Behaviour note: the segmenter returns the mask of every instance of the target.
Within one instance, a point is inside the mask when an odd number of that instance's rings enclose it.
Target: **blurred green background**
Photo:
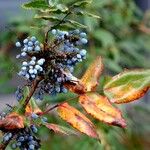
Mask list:
[[[75,75],[79,77],[82,75],[90,63],[94,60],[97,55],[101,55],[104,59],[105,69],[103,76],[114,75],[120,72],[125,68],[129,69],[138,68],[150,68],[150,13],[147,8],[150,7],[150,2],[147,0],[141,1],[143,0],[93,0],[93,2],[88,8],[87,6],[88,11],[93,12],[100,16],[102,19],[97,19],[85,16],[80,18],[76,18],[79,22],[88,26],[88,28],[84,29],[88,34],[89,42],[86,48],[88,51],[88,55],[87,60],[77,66],[75,70]],[[117,127],[111,127],[95,120],[94,121],[102,141],[101,144],[97,141],[86,136],[82,135],[78,137],[74,136],[67,137],[55,134],[52,132],[44,128],[40,129],[39,132],[42,138],[42,150],[70,150],[68,149],[77,150],[150,150],[150,121],[149,94],[147,94],[141,101],[119,106],[122,110],[125,118],[128,124],[127,128],[123,130]],[[16,102],[14,95],[17,85],[21,85],[25,82],[17,76],[16,73],[19,69],[19,62],[15,59],[15,55],[20,52],[14,47],[14,43],[19,39],[20,40],[30,35],[34,35],[38,37],[41,42],[42,42],[46,28],[41,28],[41,26],[50,24],[48,23],[50,22],[33,19],[34,13],[33,11],[26,11],[21,9],[21,5],[25,0],[21,1],[1,0],[0,5],[2,13],[1,12],[0,19],[2,20],[0,34],[0,88],[1,112],[7,102],[13,106]],[[45,100],[41,104],[43,108],[48,104],[53,104],[68,99],[74,95],[70,94],[65,95],[63,94],[56,97],[45,96]],[[68,125],[59,119],[55,113],[53,113],[48,115],[49,121],[64,125]],[[99,88],[100,93],[102,91],[102,87],[104,80],[104,76],[100,81],[101,85]],[[73,0],[62,0],[61,2],[65,4]],[[75,106],[81,109],[78,105]],[[40,25],[37,27],[34,25]]]

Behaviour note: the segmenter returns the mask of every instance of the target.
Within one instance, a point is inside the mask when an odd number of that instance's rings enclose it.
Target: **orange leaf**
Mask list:
[[[75,128],[81,132],[87,134],[89,136],[96,138],[98,138],[98,134],[97,134],[94,126],[92,122],[84,115],[76,109],[68,104],[69,103],[64,103],[58,107],[58,112],[61,118],[68,122],[69,123]]]
[[[57,133],[60,133],[66,135],[74,135],[72,134],[77,135],[77,133],[74,133],[76,132],[66,127],[55,124],[50,123],[46,123],[45,126],[50,129]]]
[[[81,82],[84,86],[86,90],[86,92],[95,91],[96,88],[98,84],[101,73],[102,75],[103,67],[102,59],[99,55],[99,57],[97,57],[95,61],[92,63],[83,76],[81,80]]]
[[[23,117],[18,114],[14,112],[8,115],[2,120],[0,120],[0,129],[11,130],[24,128],[24,121]]]
[[[122,117],[121,113],[117,108],[113,107],[106,97],[100,95],[96,93],[86,93],[88,94],[81,95],[79,99],[79,101],[80,103],[87,112],[97,119],[103,122],[108,124],[117,126],[121,127],[125,127],[126,125],[125,121]]]

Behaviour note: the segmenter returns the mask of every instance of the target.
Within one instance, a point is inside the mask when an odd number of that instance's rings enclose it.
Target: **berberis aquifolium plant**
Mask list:
[[[150,89],[150,70],[127,70],[107,80],[103,87],[103,92],[100,96],[98,92],[99,79],[103,71],[103,66],[102,59],[99,55],[87,70],[81,79],[78,78],[73,75],[74,68],[78,63],[82,63],[82,61],[86,61],[86,51],[83,46],[88,43],[87,34],[78,29],[69,31],[63,31],[53,27],[60,27],[58,26],[64,22],[64,17],[46,33],[44,42],[40,42],[35,36],[29,36],[22,41],[18,41],[16,45],[22,52],[16,56],[22,61],[22,65],[18,75],[22,77],[26,80],[26,84],[21,87],[19,86],[16,92],[16,98],[18,102],[15,107],[10,106],[10,110],[1,114],[0,121],[0,129],[3,133],[3,138],[0,145],[0,150],[6,149],[7,145],[11,145],[11,149],[32,150],[37,150],[41,148],[42,140],[37,129],[45,127],[57,133],[68,135],[75,133],[75,132],[65,127],[61,126],[49,121],[45,116],[49,114],[52,110],[56,110],[59,116],[77,130],[93,138],[100,140],[99,135],[93,123],[81,112],[68,103],[72,100],[78,98],[80,104],[88,114],[100,121],[109,125],[117,126],[122,128],[126,128],[126,121],[123,119],[121,111],[112,104],[113,103],[117,104],[130,102],[140,98]],[[70,99],[49,107],[42,109],[38,105],[36,100],[39,99],[44,101],[43,96],[47,94],[54,97],[60,93],[64,93],[67,94],[67,90],[77,95],[77,97]],[[49,39],[48,33],[51,31],[52,36]],[[68,12],[65,17],[68,16]]]

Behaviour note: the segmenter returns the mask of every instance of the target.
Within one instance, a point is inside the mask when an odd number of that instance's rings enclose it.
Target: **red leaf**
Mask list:
[[[0,120],[0,129],[11,130],[24,128],[24,118],[18,114],[14,112],[12,113],[7,116],[2,120]]]

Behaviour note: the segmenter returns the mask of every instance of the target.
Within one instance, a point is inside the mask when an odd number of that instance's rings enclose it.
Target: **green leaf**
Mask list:
[[[73,7],[79,7],[84,6],[88,4],[92,3],[93,0],[81,0],[83,1],[79,1],[73,4]]]
[[[97,15],[86,11],[78,10],[74,12],[78,15],[84,15],[94,18],[100,19],[101,17]]]
[[[94,33],[94,37],[101,42],[103,47],[107,47],[106,48],[111,46],[115,44],[115,41],[113,33],[112,35],[109,31],[102,29],[98,29],[100,30],[96,30]]]
[[[62,20],[58,17],[54,16],[47,15],[49,16],[43,15],[35,15],[35,17],[33,18],[38,19],[42,19],[52,21],[59,21]]]
[[[82,28],[86,28],[88,27],[76,21],[68,19],[65,20],[65,21],[76,27]]]
[[[118,103],[125,103],[136,100],[137,99],[143,96],[147,92],[150,87],[150,69],[146,69],[148,70],[132,70],[130,71],[128,70],[113,77],[104,87],[104,91],[105,95],[109,98],[111,102]]]
[[[39,9],[37,10],[43,9],[47,9],[51,7],[45,2],[47,1],[43,0],[33,0],[30,2],[26,3],[22,5],[23,8],[28,9]]]

